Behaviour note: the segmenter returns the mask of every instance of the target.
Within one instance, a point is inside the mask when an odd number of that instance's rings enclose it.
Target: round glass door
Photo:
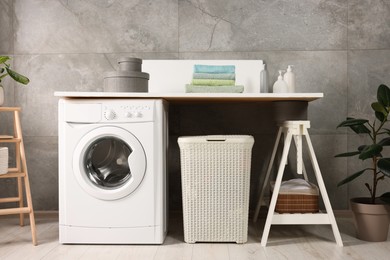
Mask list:
[[[85,135],[80,141],[76,147],[73,157],[73,167],[75,176],[81,187],[91,195],[97,198],[105,200],[115,200],[127,196],[137,188],[141,182],[146,171],[146,158],[144,150],[141,144],[136,137],[129,132],[121,128],[115,127],[101,127],[93,130]]]
[[[118,138],[110,136],[112,137],[103,137],[93,142],[86,150],[84,161],[85,171],[92,183],[99,187],[109,189],[114,189],[119,187],[126,183],[131,178],[131,171],[127,159],[130,155],[132,151],[128,144]]]

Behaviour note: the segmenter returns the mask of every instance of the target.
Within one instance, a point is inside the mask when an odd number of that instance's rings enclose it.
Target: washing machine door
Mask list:
[[[145,152],[140,142],[134,135],[120,127],[108,126],[96,128],[83,136],[77,145],[73,157],[73,172],[78,182],[85,191],[96,198],[104,200],[115,200],[127,196],[137,189],[141,182],[145,174],[147,165]]]

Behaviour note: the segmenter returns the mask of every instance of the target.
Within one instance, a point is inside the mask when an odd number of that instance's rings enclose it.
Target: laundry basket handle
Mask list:
[[[226,140],[227,139],[223,137],[219,137],[217,136],[215,137],[207,137],[206,141],[211,142],[225,142]]]

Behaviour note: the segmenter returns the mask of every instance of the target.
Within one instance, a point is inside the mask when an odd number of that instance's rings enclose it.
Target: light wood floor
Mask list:
[[[361,241],[355,238],[352,220],[346,214],[336,217],[341,232],[344,244],[343,248],[336,246],[330,226],[272,226],[267,247],[263,248],[260,244],[260,239],[265,219],[260,219],[256,225],[250,221],[248,242],[244,244],[226,243],[206,243],[186,244],[183,239],[182,221],[180,215],[170,218],[170,226],[169,233],[163,245],[61,245],[58,241],[58,219],[56,214],[42,214],[36,213],[38,244],[35,248],[31,243],[30,226],[19,227],[17,216],[1,216],[0,221],[0,259],[13,259],[17,260],[28,259],[133,259],[141,260],[158,259],[174,260],[179,259],[190,260],[206,260],[219,259],[223,260],[266,259],[368,259],[390,259],[390,241],[378,243],[372,243]]]

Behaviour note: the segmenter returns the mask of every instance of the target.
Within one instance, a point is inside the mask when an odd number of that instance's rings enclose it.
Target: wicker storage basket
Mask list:
[[[275,212],[282,213],[315,213],[319,211],[318,201],[319,199],[319,192],[317,186],[302,179],[293,179],[291,180],[282,182],[280,190],[275,208]],[[271,183],[271,190],[273,190],[273,183]]]
[[[180,149],[181,164],[184,234],[184,239],[186,243],[205,242],[230,242],[243,243],[247,242],[248,218],[250,173],[251,163],[251,153],[254,140],[252,136],[224,136],[209,136],[179,137],[178,141]]]

